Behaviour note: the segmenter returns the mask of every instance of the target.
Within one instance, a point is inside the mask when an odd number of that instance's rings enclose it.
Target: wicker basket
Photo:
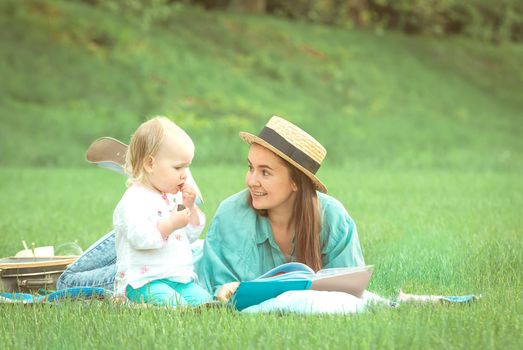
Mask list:
[[[53,257],[23,257],[25,258],[14,257],[0,258],[0,291],[9,292],[33,292],[42,289],[52,290],[56,289],[56,282],[58,278],[65,269],[79,257],[76,256],[57,256]]]

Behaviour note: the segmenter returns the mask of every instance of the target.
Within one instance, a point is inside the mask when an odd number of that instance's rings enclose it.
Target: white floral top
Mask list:
[[[113,222],[116,235],[117,269],[115,280],[115,290],[118,295],[124,295],[128,284],[135,289],[157,279],[169,279],[176,282],[187,283],[197,279],[194,269],[190,243],[196,240],[201,233],[205,224],[205,218],[203,213],[199,211],[200,225],[196,226],[190,224],[173,232],[168,238],[164,239],[157,227],[158,220],[168,215],[170,211],[176,210],[177,203],[181,203],[181,193],[163,195],[152,191],[140,185],[133,185],[124,193],[113,214]]]

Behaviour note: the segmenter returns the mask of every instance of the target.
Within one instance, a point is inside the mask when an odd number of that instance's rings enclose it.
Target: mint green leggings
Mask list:
[[[179,283],[164,279],[155,280],[139,288],[135,289],[128,285],[126,288],[126,296],[130,301],[140,303],[145,303],[163,306],[170,306],[175,307],[178,305],[186,305],[195,306],[212,300],[211,295],[204,289],[194,282],[186,283]]]

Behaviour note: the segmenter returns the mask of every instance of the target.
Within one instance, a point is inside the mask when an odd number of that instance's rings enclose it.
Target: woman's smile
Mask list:
[[[266,196],[267,194],[268,193],[260,190],[258,190],[250,189],[251,194],[253,198]]]

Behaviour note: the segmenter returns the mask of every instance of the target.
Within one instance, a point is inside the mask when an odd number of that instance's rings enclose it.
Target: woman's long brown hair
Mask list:
[[[319,205],[316,191],[311,180],[303,173],[291,164],[280,157],[289,170],[291,179],[297,186],[296,197],[291,220],[295,230],[295,237],[294,237],[296,261],[306,264],[315,271],[322,269],[320,234],[321,226],[321,219],[319,209]],[[268,216],[267,210],[258,210],[253,207],[257,214],[263,216]],[[249,203],[252,207],[252,198],[249,193]]]

